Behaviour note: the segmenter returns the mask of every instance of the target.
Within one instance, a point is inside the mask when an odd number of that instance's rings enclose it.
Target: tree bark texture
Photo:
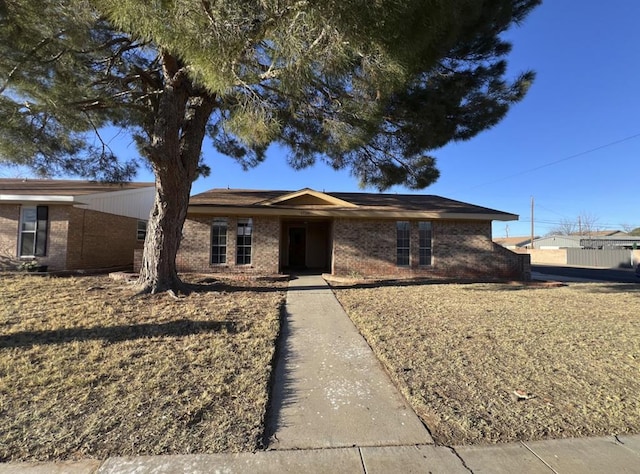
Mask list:
[[[164,55],[164,65],[165,87],[158,104],[158,111],[152,128],[150,144],[147,153],[155,175],[156,193],[148,224],[138,284],[141,291],[155,293],[169,290],[182,291],[182,283],[177,273],[176,258],[182,235],[183,224],[186,218],[192,182],[196,180],[202,144],[207,123],[215,105],[215,97],[201,89],[195,90],[191,82],[183,71],[178,69],[176,62],[172,57]]]

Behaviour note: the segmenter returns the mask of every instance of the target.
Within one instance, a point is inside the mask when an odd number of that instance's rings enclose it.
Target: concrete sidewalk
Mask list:
[[[585,474],[618,473],[640,474],[640,435],[544,441],[483,446],[442,447],[434,445],[429,433],[396,390],[370,349],[353,325],[322,278],[318,276],[303,276],[291,281],[287,297],[286,313],[276,369],[272,408],[268,419],[271,441],[267,451],[252,453],[134,457],[116,457],[105,460],[88,460],[60,463],[18,463],[0,464],[0,474],[52,474],[197,473],[343,473],[515,473],[552,473]]]
[[[326,449],[264,451],[253,453],[108,458],[105,462],[94,460],[59,463],[24,463],[0,464],[0,474],[172,474],[215,473],[234,474],[327,473],[383,474],[394,473],[435,473],[549,474],[640,474],[640,436],[629,436],[557,440],[484,446],[438,447],[431,445],[378,447],[358,447]]]
[[[272,406],[266,432],[271,435],[269,449],[303,449],[366,446],[416,445],[433,443],[432,438],[421,422],[396,389],[366,342],[350,320],[322,277],[315,275],[302,275],[290,281],[286,304],[286,318],[283,326],[272,396]]]

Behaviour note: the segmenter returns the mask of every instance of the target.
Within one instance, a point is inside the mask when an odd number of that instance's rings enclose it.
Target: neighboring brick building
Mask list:
[[[405,277],[418,276],[495,277],[528,279],[530,275],[529,256],[516,254],[492,242],[491,220],[507,221],[517,219],[516,215],[430,195],[407,195],[360,193],[323,193],[308,189],[297,191],[251,191],[215,189],[191,197],[181,245],[177,259],[178,270],[184,272],[232,272],[269,274],[305,270],[331,273],[335,275],[374,277]]]
[[[155,183],[140,183],[108,184],[74,180],[0,179],[0,267],[15,267],[21,263],[34,261],[52,271],[106,268],[133,265],[134,250],[142,247],[148,218],[155,194]]]

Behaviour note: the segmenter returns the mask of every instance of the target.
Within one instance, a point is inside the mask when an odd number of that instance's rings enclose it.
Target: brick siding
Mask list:
[[[521,256],[493,243],[491,239],[491,223],[487,221],[432,221],[432,266],[419,266],[419,242],[418,221],[410,221],[410,265],[405,267],[396,265],[397,241],[396,220],[376,220],[335,218],[332,227],[332,273],[336,275],[358,275],[368,277],[450,276],[466,278],[499,278],[528,279],[530,275],[529,256]],[[259,217],[253,219],[252,265],[235,265],[235,251],[237,218],[228,216],[227,253],[227,263],[223,265],[210,265],[211,226],[214,216],[191,216],[186,219],[183,231],[183,238],[177,258],[178,272],[218,272],[271,274],[279,272],[280,236],[280,222],[278,217]],[[141,252],[137,252],[136,268],[139,268]]]
[[[17,261],[17,240],[20,215],[20,206],[12,204],[0,204],[0,269],[5,269],[14,267]]]
[[[379,275],[408,275],[412,270],[408,267],[397,267],[396,262],[396,250],[397,238],[396,221],[363,220],[347,219],[335,219],[333,227],[333,250],[332,273],[336,275],[360,275],[364,276]],[[412,225],[411,233],[413,245],[414,230]]]
[[[75,208],[69,208],[68,220],[69,224],[67,258],[66,269],[90,269],[129,266],[133,264],[134,250],[142,246],[142,243],[137,241],[137,219],[91,210]]]
[[[39,264],[48,266],[48,271],[105,268],[132,265],[135,248],[142,246],[136,239],[137,219],[95,211],[76,208],[69,206],[49,205],[46,255],[36,258]],[[0,205],[0,267],[5,262],[22,260],[18,257],[19,224],[20,220],[20,205]]]
[[[67,212],[67,207],[59,206],[48,206],[48,221],[46,255],[35,258],[39,264],[48,266],[48,270],[61,270],[65,268],[66,256]],[[1,204],[0,209],[0,267],[13,268],[21,262],[30,262],[33,258],[20,258],[18,248],[21,206],[17,204]]]
[[[38,263],[42,265],[47,265],[49,271],[56,270],[63,270],[67,269],[66,264],[67,244],[69,211],[73,208],[66,206],[48,206],[48,219],[49,217],[47,240],[46,256],[37,258]]]
[[[487,221],[448,221],[436,220],[432,221],[432,264],[428,266],[419,266],[418,221],[410,221],[410,263],[408,267],[396,266],[396,221],[336,219],[334,223],[334,255],[332,271],[336,275],[389,276],[405,277],[434,275],[476,278],[481,277],[495,277],[527,279],[530,274],[528,259],[493,244],[491,237],[491,223]]]
[[[211,228],[214,216],[190,216],[186,219],[183,229],[183,235],[176,261],[178,272],[184,272],[274,274],[279,272],[279,246],[280,224],[278,217],[253,217],[252,250],[251,265],[236,265],[236,234],[238,218],[233,216],[215,216],[227,218],[227,241],[226,264],[211,264]],[[141,259],[139,256],[136,260],[136,268],[140,267]]]
[[[491,221],[434,221],[434,265],[440,273],[459,277],[480,278],[487,277],[521,279],[530,279],[530,266],[528,257],[518,255],[492,242],[491,229]]]

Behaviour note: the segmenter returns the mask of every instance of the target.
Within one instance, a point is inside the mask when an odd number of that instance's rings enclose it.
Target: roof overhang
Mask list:
[[[0,194],[0,203],[21,204],[54,204],[69,205],[84,204],[77,200],[76,196],[62,195],[24,195],[18,194],[14,195],[10,194]]]
[[[496,214],[439,212],[412,210],[377,210],[357,208],[318,208],[312,209],[277,207],[250,207],[205,205],[196,204],[188,206],[188,215],[208,215],[259,216],[304,217],[332,217],[369,219],[427,219],[431,220],[440,219],[445,220],[510,221],[518,219],[518,215],[502,213]]]

